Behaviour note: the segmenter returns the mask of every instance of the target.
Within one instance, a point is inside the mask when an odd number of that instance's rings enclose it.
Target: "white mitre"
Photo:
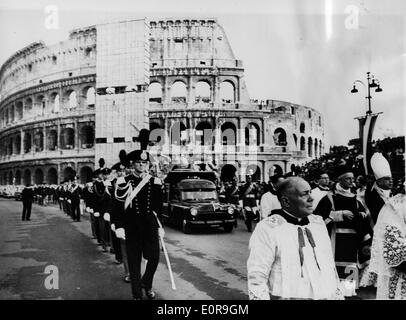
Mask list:
[[[384,156],[380,153],[374,153],[370,161],[372,170],[373,170],[375,178],[377,180],[384,177],[392,177],[390,166],[388,162]]]

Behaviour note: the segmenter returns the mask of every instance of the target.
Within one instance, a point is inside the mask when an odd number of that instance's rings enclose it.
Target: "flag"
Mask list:
[[[378,117],[379,113],[375,114],[368,114],[364,117],[357,118],[359,121],[359,132],[361,149],[363,157],[363,163],[365,170],[365,174],[373,173],[370,164],[370,159],[372,155],[372,138],[373,132],[377,117]]]

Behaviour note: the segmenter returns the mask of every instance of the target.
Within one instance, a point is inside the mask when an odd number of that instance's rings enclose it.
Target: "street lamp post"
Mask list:
[[[371,98],[370,88],[376,88],[375,91],[376,92],[380,92],[384,91],[380,88],[380,84],[378,79],[375,79],[373,75],[371,77],[370,72],[367,72],[367,84],[369,85],[365,85],[361,80],[358,80],[354,81],[353,88],[351,91],[351,93],[357,93],[358,91],[355,85],[356,81],[357,82],[361,83],[365,87],[367,87],[367,92],[368,94],[366,98],[368,101],[368,109],[367,114],[372,114],[371,105]]]

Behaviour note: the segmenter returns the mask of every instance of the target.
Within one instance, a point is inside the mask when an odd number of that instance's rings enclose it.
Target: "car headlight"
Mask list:
[[[227,211],[230,215],[234,213],[234,211],[233,207],[228,207]]]
[[[192,216],[196,216],[198,212],[197,208],[192,208],[191,207],[190,212]]]

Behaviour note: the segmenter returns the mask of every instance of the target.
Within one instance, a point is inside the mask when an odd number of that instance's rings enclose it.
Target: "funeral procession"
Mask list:
[[[253,300],[406,300],[406,207],[405,203],[406,1],[355,0],[350,2],[334,0],[213,1],[197,6],[190,1],[99,1],[41,2],[3,0],[0,4],[0,259],[0,300],[133,300],[154,301],[153,318],[168,314],[184,318],[208,315],[248,315]],[[197,309],[192,307],[193,301],[208,301]]]

